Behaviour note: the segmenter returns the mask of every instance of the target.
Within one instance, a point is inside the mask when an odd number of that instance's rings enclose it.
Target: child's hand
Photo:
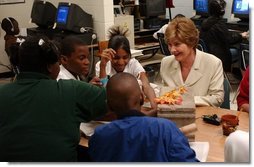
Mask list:
[[[147,116],[156,117],[157,117],[157,111],[159,110],[148,108],[142,107],[141,110],[141,112]]]
[[[93,77],[95,78],[91,79],[89,83],[97,86],[102,86],[102,84],[100,80],[101,79],[97,77]]]
[[[111,49],[113,48],[109,48],[104,50],[103,51],[101,55],[100,54],[101,58],[101,63],[105,64],[109,61],[113,61],[111,60],[113,59],[115,54],[116,54],[115,50]]]
[[[249,38],[249,31],[241,33],[241,36],[244,38]]]

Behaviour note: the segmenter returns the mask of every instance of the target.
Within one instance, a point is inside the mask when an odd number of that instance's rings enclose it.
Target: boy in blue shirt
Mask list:
[[[143,101],[143,95],[140,90],[139,85],[135,77],[129,73],[121,72],[123,73],[118,73],[111,77],[107,84],[107,103],[108,109],[117,115],[118,119],[108,124],[100,126],[96,128],[94,134],[89,141],[89,153],[93,161],[100,162],[198,162],[195,152],[190,147],[187,139],[182,132],[178,129],[174,123],[166,119],[160,118],[148,117],[140,112]]]

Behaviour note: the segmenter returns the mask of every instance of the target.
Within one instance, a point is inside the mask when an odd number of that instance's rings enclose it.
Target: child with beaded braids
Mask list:
[[[12,83],[0,85],[0,161],[3,162],[50,162],[77,161],[77,150],[80,137],[80,123],[89,121],[102,116],[106,113],[106,95],[105,88],[92,85],[84,82],[73,80],[65,80],[55,81],[59,71],[58,54],[58,49],[54,42],[50,41],[45,37],[35,37],[28,37],[16,50],[19,57],[18,61],[20,72],[17,76],[17,79]]]
[[[12,67],[12,71],[16,74],[19,72],[17,68],[17,57],[15,57],[12,53],[13,48],[11,47],[16,47],[12,45],[19,45],[20,42],[24,41],[25,37],[20,35],[19,36],[20,30],[19,25],[17,20],[12,17],[7,17],[2,20],[1,25],[2,28],[5,32],[4,38],[5,42],[5,52],[6,52],[8,56]]]
[[[141,81],[142,85],[142,89],[145,95],[149,100],[151,105],[151,110],[147,112],[145,112],[145,114],[150,115],[156,115],[157,104],[156,104],[154,100],[156,96],[154,91],[152,87],[151,87],[145,71],[141,64],[134,58],[131,58],[130,44],[126,36],[128,35],[128,30],[127,28],[116,25],[112,26],[109,30],[109,37],[108,48],[103,51],[101,55],[101,61],[99,61],[96,65],[96,75],[102,79],[108,76],[110,77],[117,73],[124,72],[130,73],[130,74],[134,75],[137,79]]]

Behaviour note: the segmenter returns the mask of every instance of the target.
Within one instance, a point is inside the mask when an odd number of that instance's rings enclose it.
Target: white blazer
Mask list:
[[[168,56],[163,58],[161,63],[160,74],[162,78],[164,85],[168,86],[173,88],[185,85],[188,89],[194,96],[195,104],[198,106],[215,106],[219,107],[222,103],[224,98],[224,89],[223,84],[224,80],[222,63],[220,59],[211,54],[206,53],[196,49],[196,56],[192,67],[190,72],[187,77],[184,83],[182,76],[180,64],[176,59],[174,55]]]

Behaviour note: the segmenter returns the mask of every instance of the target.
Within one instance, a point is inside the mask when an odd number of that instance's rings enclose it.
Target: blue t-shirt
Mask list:
[[[176,126],[174,123],[166,119],[143,116],[129,116],[122,119],[114,121],[108,124],[97,127],[94,134],[89,141],[89,153],[93,161],[100,162],[198,162],[195,152],[190,148],[187,138],[183,134]]]

